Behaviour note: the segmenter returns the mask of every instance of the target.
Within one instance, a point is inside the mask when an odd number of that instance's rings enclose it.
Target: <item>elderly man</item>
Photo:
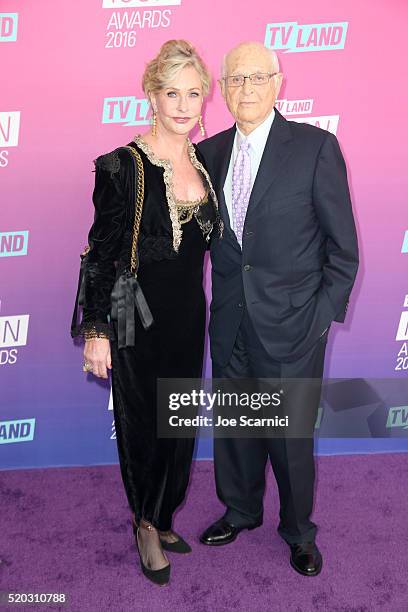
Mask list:
[[[358,266],[358,249],[345,165],[336,137],[329,132],[310,125],[288,121],[273,107],[283,81],[276,54],[257,43],[244,43],[230,51],[224,60],[224,72],[220,84],[227,105],[236,122],[233,127],[204,141],[199,145],[216,188],[225,229],[222,238],[214,237],[211,247],[213,297],[211,307],[210,334],[213,377],[220,378],[316,379],[321,382],[328,331],[332,321],[343,322]],[[214,439],[214,459],[217,494],[226,507],[226,514],[202,534],[200,541],[208,545],[222,545],[232,542],[243,529],[252,529],[262,524],[266,463],[269,455],[280,495],[280,518],[278,532],[291,548],[290,563],[302,575],[316,576],[322,568],[322,557],[315,543],[316,526],[311,520],[314,480],[313,435],[303,437],[219,438]],[[317,396],[304,395],[288,408],[292,415],[305,410],[315,422],[321,386]]]

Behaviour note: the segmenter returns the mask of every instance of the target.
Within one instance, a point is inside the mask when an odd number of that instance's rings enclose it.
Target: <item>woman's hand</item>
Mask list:
[[[112,369],[110,345],[109,339],[105,338],[94,338],[85,341],[84,356],[84,361],[86,364],[90,364],[89,371],[93,373],[95,376],[107,379],[108,377],[107,369]]]

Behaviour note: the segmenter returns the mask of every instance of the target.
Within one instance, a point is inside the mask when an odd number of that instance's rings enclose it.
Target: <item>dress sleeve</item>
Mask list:
[[[108,317],[111,306],[111,293],[115,281],[116,271],[115,262],[118,258],[121,248],[126,225],[126,200],[120,178],[120,158],[117,150],[99,157],[95,161],[95,185],[92,198],[95,210],[94,215],[94,220],[88,235],[88,246],[81,255],[81,267],[77,293],[71,328],[71,337],[82,336],[86,339],[97,337],[109,338],[110,327]],[[82,306],[82,321],[77,323],[78,306]]]

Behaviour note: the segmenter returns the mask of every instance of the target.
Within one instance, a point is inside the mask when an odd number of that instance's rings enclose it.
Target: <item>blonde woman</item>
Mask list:
[[[172,40],[165,43],[157,56],[147,65],[143,77],[143,88],[152,106],[153,120],[151,129],[127,145],[139,154],[142,164],[139,169],[126,146],[101,156],[95,161],[96,179],[93,196],[95,219],[90,231],[79,294],[74,315],[81,304],[84,312],[79,326],[73,321],[72,334],[85,336],[84,369],[103,379],[112,368],[113,405],[121,473],[131,512],[134,532],[144,575],[156,584],[166,584],[170,576],[170,563],[164,550],[182,553],[190,552],[191,548],[172,528],[172,516],[184,498],[188,482],[194,444],[194,439],[158,439],[156,432],[156,378],[198,378],[202,372],[205,325],[205,298],[203,288],[203,261],[209,238],[215,227],[222,233],[215,194],[208,175],[193,144],[188,140],[189,133],[197,123],[202,127],[202,105],[210,86],[210,76],[202,60],[190,43],[183,40]],[[135,225],[136,173],[138,181],[144,180],[143,210],[137,240],[138,272],[138,289],[126,266],[135,254],[132,239]]]

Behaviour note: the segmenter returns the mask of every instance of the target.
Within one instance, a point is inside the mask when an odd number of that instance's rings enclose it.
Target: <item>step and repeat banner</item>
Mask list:
[[[358,437],[352,427],[347,435],[347,414],[341,400],[329,412],[343,417],[343,436],[318,438],[317,452],[324,453],[408,450],[408,399],[403,390],[408,371],[408,245],[406,123],[405,31],[408,15],[406,0],[284,1],[149,0],[0,0],[0,464],[2,468],[109,463],[118,461],[109,384],[82,373],[82,347],[71,340],[69,330],[78,277],[79,260],[92,220],[93,158],[131,140],[134,135],[145,131],[150,122],[150,109],[140,85],[145,63],[156,55],[162,43],[171,38],[187,38],[198,48],[214,76],[214,86],[205,106],[204,123],[209,136],[233,124],[217,86],[223,54],[241,41],[256,40],[277,51],[285,81],[276,106],[287,119],[316,125],[337,135],[346,160],[360,244],[361,264],[345,324],[331,327],[326,362],[326,377],[354,380],[364,397],[357,402],[366,430]],[[381,387],[370,382],[393,378],[400,391],[381,394]],[[210,441],[200,440],[197,457],[211,457]],[[206,290],[210,298],[210,263],[206,262]],[[212,369],[206,349],[205,375],[209,377]]]

